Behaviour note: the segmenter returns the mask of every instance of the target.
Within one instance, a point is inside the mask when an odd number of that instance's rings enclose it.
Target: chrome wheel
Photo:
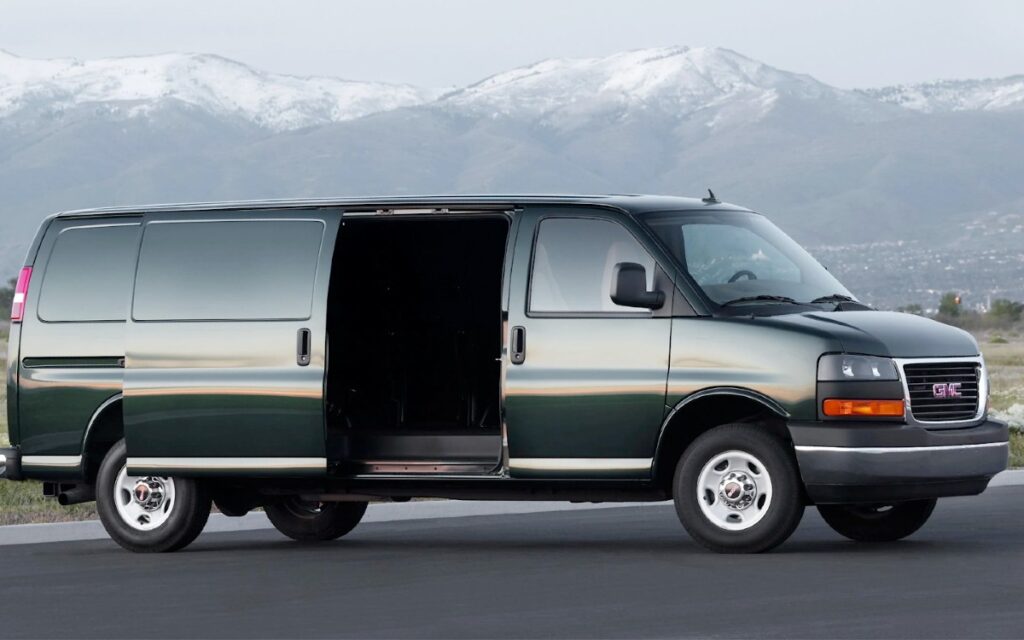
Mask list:
[[[139,531],[148,531],[158,528],[168,520],[175,506],[175,487],[173,478],[150,476],[129,476],[125,465],[118,474],[113,487],[114,504],[118,514],[124,522],[132,528]]]
[[[703,467],[698,477],[697,488],[698,503],[703,514],[712,524],[724,530],[739,531],[753,526],[762,520],[769,510],[773,495],[771,478],[765,466],[757,457],[741,450],[730,450],[712,457]]]

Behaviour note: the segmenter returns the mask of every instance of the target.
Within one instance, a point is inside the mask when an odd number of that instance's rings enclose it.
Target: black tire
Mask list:
[[[714,428],[698,437],[681,455],[674,477],[674,499],[678,517],[692,538],[707,549],[722,553],[756,553],[770,550],[787,540],[799,524],[804,511],[803,488],[792,449],[786,442],[768,432],[766,427],[750,424],[730,424]],[[698,485],[701,473],[717,457],[728,452],[739,452],[756,458],[765,467],[751,473],[766,473],[771,485],[770,501],[767,494],[760,493],[756,480],[751,486],[755,487],[750,506],[739,509],[739,514],[722,519],[721,524],[704,513],[700,503],[710,505],[725,496],[721,493],[709,495],[704,490],[698,498]],[[741,530],[730,530],[728,518],[743,518],[748,514],[754,523]]]
[[[303,542],[329,541],[342,537],[354,529],[360,522],[367,508],[368,502],[333,502],[319,503],[304,501],[296,497],[288,497],[266,505],[265,510],[268,517],[277,530],[292,539]]]
[[[827,524],[836,532],[852,540],[860,542],[891,542],[905,538],[919,530],[931,516],[937,503],[936,499],[928,499],[884,505],[818,505],[818,511]]]
[[[108,451],[99,468],[96,484],[97,509],[103,526],[112,539],[123,548],[135,552],[168,552],[182,549],[196,539],[206,525],[211,509],[211,499],[203,484],[193,479],[173,477],[173,502],[168,505],[167,519],[156,528],[148,530],[137,530],[123,518],[116,505],[115,485],[119,474],[126,464],[126,444],[122,439]]]

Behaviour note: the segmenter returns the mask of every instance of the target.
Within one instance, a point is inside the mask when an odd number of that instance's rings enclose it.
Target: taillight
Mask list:
[[[32,272],[32,267],[23,267],[19,275],[14,292],[11,313],[11,322],[21,322],[24,316],[25,304]]]

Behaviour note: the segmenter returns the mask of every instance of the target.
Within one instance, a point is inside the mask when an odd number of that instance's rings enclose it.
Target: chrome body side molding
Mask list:
[[[168,471],[232,472],[237,471],[267,471],[276,473],[294,471],[326,473],[327,465],[326,458],[319,457],[159,457],[129,457],[126,464],[130,470],[158,469]]]
[[[635,471],[649,471],[653,463],[653,458],[510,458],[509,465],[511,470],[534,471],[614,471],[618,472]]]

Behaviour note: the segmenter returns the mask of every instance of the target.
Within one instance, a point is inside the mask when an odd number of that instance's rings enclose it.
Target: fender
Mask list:
[[[699,390],[690,394],[678,402],[671,410],[664,419],[659,432],[655,452],[654,460],[657,462],[667,428],[676,414],[691,403],[704,398],[718,396],[733,396],[755,401],[759,403],[774,414],[783,419],[787,419],[791,416],[779,403],[765,394],[742,387],[724,387],[712,387]]]
[[[83,462],[90,437],[93,427],[106,410],[113,404],[123,399],[123,394],[119,392],[103,401],[93,413],[84,432],[80,450]]]

